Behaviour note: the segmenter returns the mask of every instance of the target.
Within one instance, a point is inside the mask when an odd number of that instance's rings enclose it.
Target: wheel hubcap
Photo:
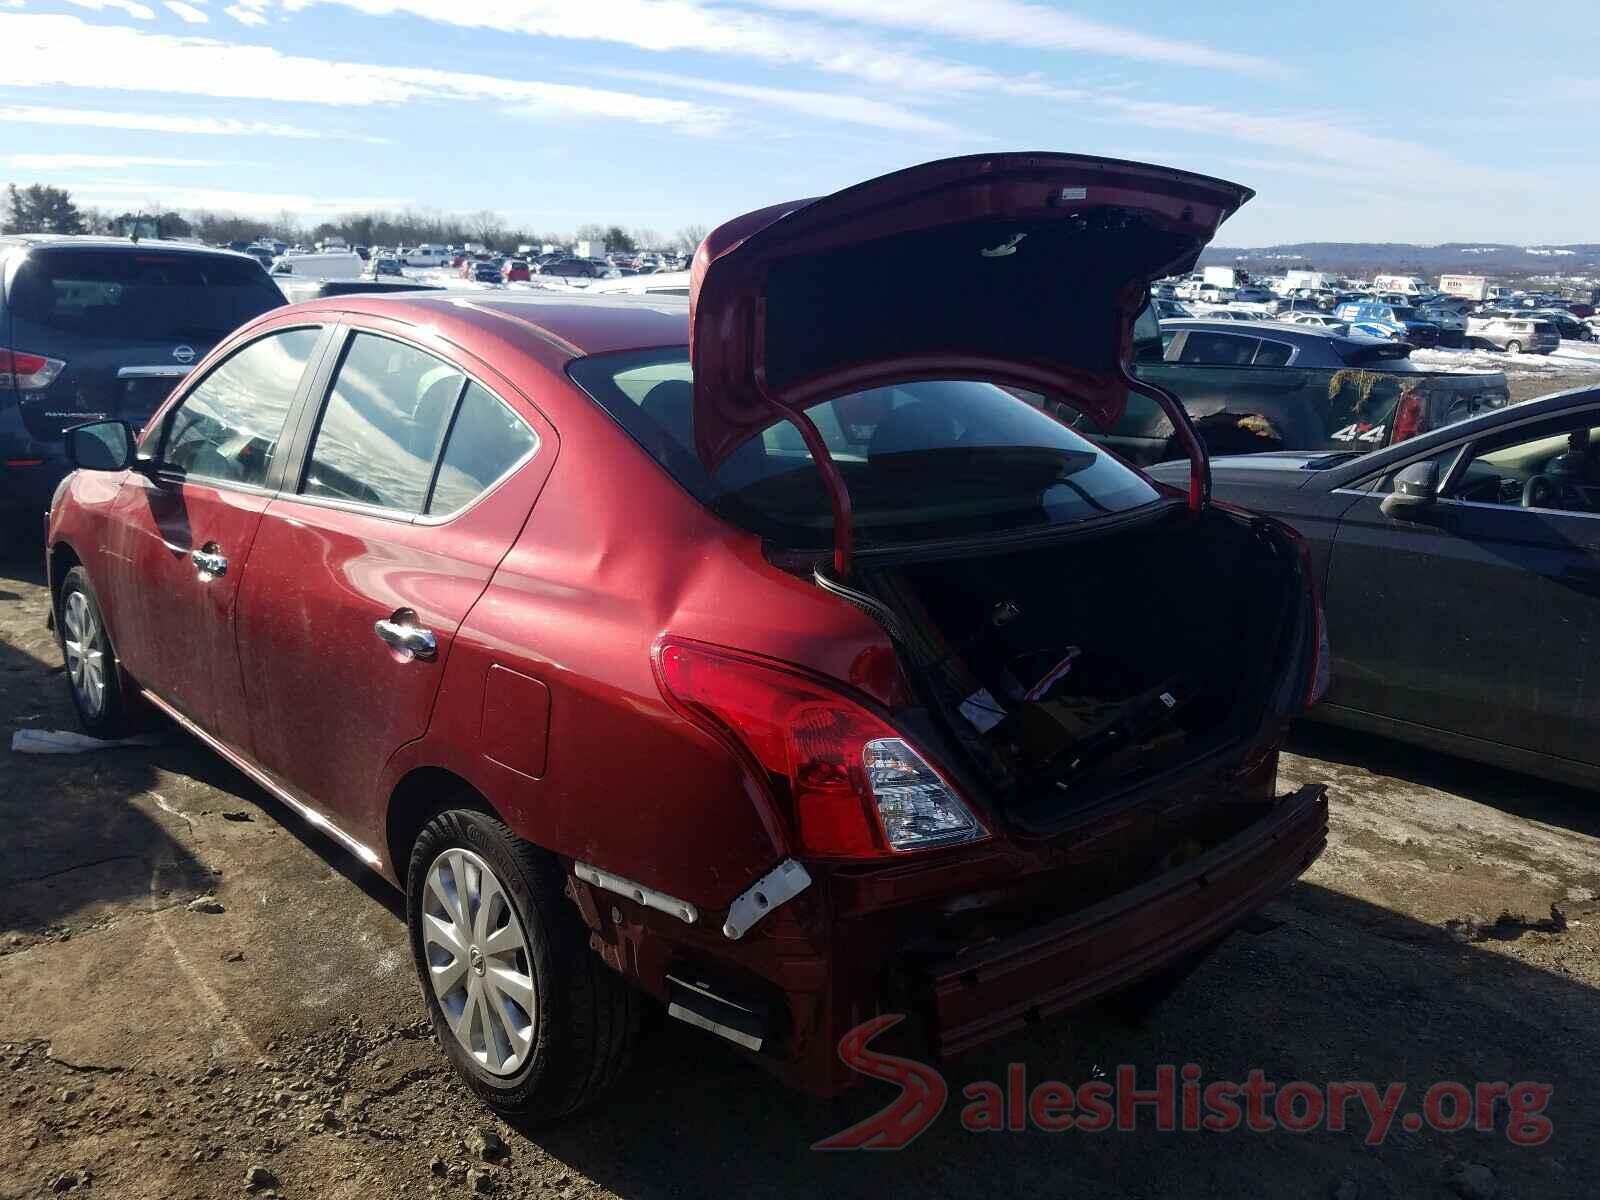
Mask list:
[[[441,853],[428,870],[422,904],[422,937],[430,983],[452,1034],[466,1051],[491,1074],[509,1075],[523,1067],[533,1046],[537,1010],[527,937],[502,885],[483,859],[469,850],[452,848]]]
[[[65,601],[63,615],[63,642],[69,679],[75,695],[87,716],[97,716],[102,711],[105,695],[105,643],[103,633],[85,594],[80,591],[72,591]]]

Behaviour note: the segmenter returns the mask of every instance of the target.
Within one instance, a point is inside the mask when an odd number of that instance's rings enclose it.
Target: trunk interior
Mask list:
[[[1141,527],[1004,553],[877,566],[861,563],[855,585],[877,605],[933,718],[986,778],[1008,816],[1025,827],[1046,828],[1087,807],[1250,736],[1259,728],[1268,696],[1281,683],[1291,637],[1300,632],[1299,556],[1282,538],[1242,518],[1212,508],[1198,517],[1179,511]]]

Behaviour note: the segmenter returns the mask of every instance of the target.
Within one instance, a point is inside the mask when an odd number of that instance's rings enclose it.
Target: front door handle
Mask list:
[[[192,551],[190,557],[197,570],[200,580],[206,581],[226,574],[229,560],[223,555],[215,542],[210,542],[200,549]]]
[[[377,620],[374,625],[374,630],[378,637],[393,650],[402,661],[431,660],[437,656],[437,642],[433,631],[415,625],[415,614],[404,609],[389,618]]]

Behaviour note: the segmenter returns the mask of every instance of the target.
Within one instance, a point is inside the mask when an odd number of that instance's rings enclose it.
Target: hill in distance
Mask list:
[[[1199,259],[1202,265],[1231,265],[1255,272],[1274,272],[1290,269],[1316,269],[1367,276],[1373,273],[1414,274],[1431,278],[1445,273],[1514,278],[1536,275],[1600,276],[1600,244],[1526,245],[1491,243],[1447,243],[1441,244],[1308,242],[1249,248],[1209,246]]]

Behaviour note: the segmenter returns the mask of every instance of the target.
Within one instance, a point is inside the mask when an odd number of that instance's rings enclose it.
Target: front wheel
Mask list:
[[[1521,343],[1516,340],[1510,340],[1505,345],[1504,349],[1506,353],[1513,354],[1521,354],[1523,348]]]
[[[82,728],[91,736],[113,739],[127,731],[128,721],[120,669],[101,610],[85,569],[76,565],[65,575],[58,599],[57,625],[65,663],[65,672]]]
[[[542,1121],[567,1116],[592,1102],[622,1073],[637,1037],[640,997],[588,947],[588,931],[563,893],[564,873],[553,858],[519,838],[494,816],[463,806],[442,811],[425,825],[414,847],[408,869],[407,908],[412,950],[425,1001],[442,1047],[463,1079],[485,1102],[502,1111]]]

